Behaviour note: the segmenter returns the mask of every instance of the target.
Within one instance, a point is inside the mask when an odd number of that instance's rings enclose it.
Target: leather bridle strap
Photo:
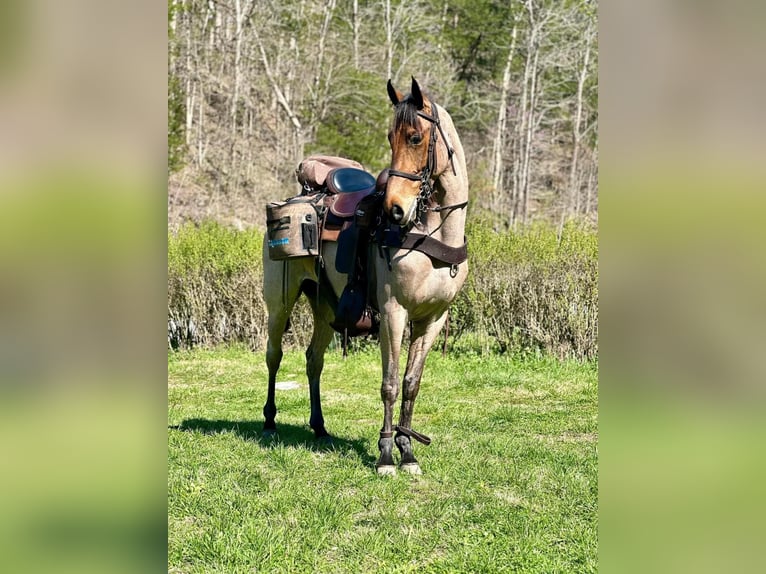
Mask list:
[[[405,178],[414,181],[422,181],[422,176],[423,170],[417,173],[410,173],[392,169],[389,169],[389,177],[394,176]]]
[[[468,200],[460,203],[450,205],[430,207],[426,208],[429,211],[435,212],[439,212],[444,211],[450,209],[460,209],[466,207],[468,204]]]
[[[431,142],[435,142],[435,132],[434,127],[437,128],[445,143],[445,147],[447,148],[448,159],[451,163],[454,176],[456,172],[453,159],[454,150],[449,139],[446,135],[439,119],[436,104],[432,104],[433,117],[419,110],[417,115],[432,123],[432,135]],[[433,173],[436,169],[435,158],[435,148],[429,146],[429,163],[434,163],[430,166]]]
[[[431,195],[432,191],[430,183],[431,177],[436,170],[436,151],[435,149],[437,140],[436,131],[440,133],[445,143],[449,160],[454,174],[456,175],[456,171],[453,158],[454,150],[441,125],[437,109],[436,104],[432,104],[432,111],[433,115],[429,115],[419,110],[416,114],[431,123],[430,137],[426,165],[418,172],[414,174],[393,169],[389,169],[389,176],[402,177],[414,181],[421,181],[421,191],[427,195]]]

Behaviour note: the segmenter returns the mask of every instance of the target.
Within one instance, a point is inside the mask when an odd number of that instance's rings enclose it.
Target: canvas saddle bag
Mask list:
[[[316,206],[319,199],[317,195],[296,197],[283,201],[269,203],[266,208],[267,216],[267,237],[269,258],[273,260],[283,260],[298,257],[319,256],[319,217]]]
[[[353,217],[353,206],[364,194],[373,192],[375,179],[364,170],[361,164],[353,160],[336,156],[312,155],[304,159],[296,168],[296,176],[302,187],[301,194],[283,201],[269,203],[266,207],[267,238],[269,258],[273,260],[282,260],[300,257],[316,257],[321,254],[321,240],[336,240],[340,227],[335,231],[326,229],[325,221],[328,211],[337,203],[341,206],[349,206],[351,213],[336,213],[349,220]]]

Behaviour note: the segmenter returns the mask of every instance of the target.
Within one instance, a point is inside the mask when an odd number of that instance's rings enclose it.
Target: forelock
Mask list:
[[[394,118],[394,130],[397,130],[401,127],[406,126],[417,127],[418,111],[410,94],[407,97],[401,100],[399,104],[396,104]]]

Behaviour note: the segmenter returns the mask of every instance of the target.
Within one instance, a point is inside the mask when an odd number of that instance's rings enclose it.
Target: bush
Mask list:
[[[239,232],[211,222],[198,227],[188,223],[174,235],[168,235],[168,337],[171,348],[190,347],[197,344],[207,345],[233,341],[244,341],[254,347],[261,345],[265,336],[262,317],[265,313],[261,292],[262,287],[261,238],[258,231]]]
[[[457,350],[542,352],[560,357],[597,358],[598,268],[598,244],[595,232],[574,224],[566,225],[559,238],[555,229],[545,225],[530,226],[519,232],[495,233],[487,223],[475,222],[468,227],[470,269],[467,282],[450,310],[450,346]],[[173,348],[244,341],[253,349],[264,348],[266,339],[266,311],[262,293],[262,233],[257,230],[234,231],[213,222],[198,226],[188,224],[168,237],[168,340]],[[311,335],[311,313],[304,299],[293,313],[286,344],[307,345]]]
[[[598,246],[596,233],[574,223],[565,226],[559,238],[555,229],[547,225],[539,224],[528,227],[519,232],[495,233],[487,223],[472,223],[467,230],[469,245],[469,274],[467,282],[451,308],[451,323],[453,343],[457,343],[468,332],[484,347],[504,352],[509,350],[542,351],[560,357],[593,358],[597,357],[598,273]]]

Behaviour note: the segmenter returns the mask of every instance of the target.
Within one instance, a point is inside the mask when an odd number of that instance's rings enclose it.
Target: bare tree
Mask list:
[[[492,171],[493,201],[493,210],[499,210],[499,204],[498,199],[504,195],[503,182],[503,175],[504,171],[503,160],[507,127],[508,101],[511,88],[511,78],[512,64],[515,56],[519,17],[517,14],[514,18],[514,24],[510,36],[510,46],[506,60],[501,87],[500,99],[495,137],[493,144]]]
[[[516,147],[513,170],[513,184],[511,224],[514,228],[519,219],[525,224],[529,207],[529,190],[533,132],[536,116],[535,106],[537,102],[538,88],[538,67],[540,43],[540,37],[547,18],[537,0],[525,0],[524,5],[526,16],[527,30],[525,44],[526,54],[522,84],[522,90],[517,120]]]
[[[294,183],[293,168],[308,149],[334,153],[333,144],[346,149],[343,138],[369,133],[369,143],[380,133],[379,156],[369,160],[377,167],[389,161],[384,131],[388,108],[383,88],[388,77],[404,86],[413,74],[437,101],[449,108],[468,152],[476,206],[513,225],[541,216],[559,223],[571,215],[591,214],[597,207],[597,111],[594,106],[597,62],[595,1],[513,0],[511,24],[500,46],[490,45],[494,55],[472,65],[494,66],[483,79],[467,81],[459,76],[462,64],[454,58],[454,38],[474,22],[461,16],[474,8],[464,0],[351,0],[171,0],[169,66],[179,91],[187,155],[185,167],[173,175],[176,187],[191,184],[196,195],[188,204],[204,205],[208,213],[240,213],[248,209],[259,211],[262,199],[283,196]],[[481,30],[466,29],[468,37],[481,37]]]

